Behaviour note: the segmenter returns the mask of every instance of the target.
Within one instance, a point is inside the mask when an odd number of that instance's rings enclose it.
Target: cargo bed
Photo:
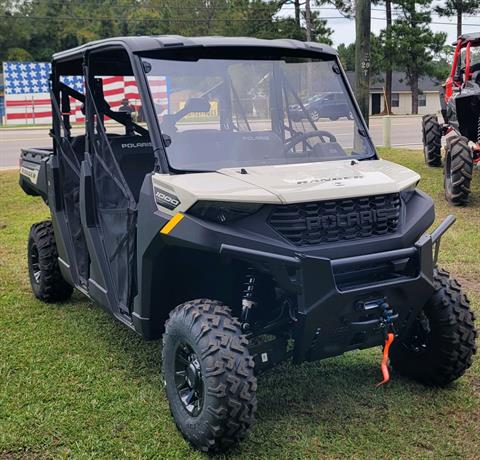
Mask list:
[[[53,148],[30,148],[26,149],[22,149],[20,157],[20,174],[19,185],[28,195],[35,196],[41,196],[45,201],[47,198],[47,186],[46,163],[53,154]]]

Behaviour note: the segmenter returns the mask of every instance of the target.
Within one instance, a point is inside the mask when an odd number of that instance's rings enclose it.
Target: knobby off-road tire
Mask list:
[[[473,157],[467,139],[458,135],[457,137],[447,139],[444,174],[444,180],[445,196],[448,202],[455,206],[466,205],[470,192],[470,185],[473,173]]]
[[[65,301],[72,295],[73,287],[66,282],[62,276],[58,263],[58,256],[53,229],[51,221],[44,221],[31,226],[28,242],[28,266],[29,276],[33,293],[39,299],[47,303]]]
[[[402,342],[393,342],[390,354],[390,361],[393,368],[400,374],[429,386],[445,386],[457,379],[471,366],[473,356],[476,351],[476,341],[477,332],[474,326],[474,315],[469,306],[469,302],[458,283],[450,277],[448,272],[439,269],[434,272],[435,292],[425,306],[423,311],[416,320],[407,338]]]
[[[206,452],[220,452],[226,450],[244,438],[253,422],[257,404],[256,397],[257,382],[254,373],[254,362],[247,348],[248,342],[242,333],[239,321],[231,316],[230,309],[219,302],[206,299],[198,299],[181,304],[172,311],[167,321],[163,342],[163,372],[169,405],[177,427],[188,441],[197,448]]]
[[[424,151],[425,161],[428,166],[434,167],[438,167],[442,165],[441,154],[441,144],[442,130],[436,115],[425,115],[422,119],[422,131]]]

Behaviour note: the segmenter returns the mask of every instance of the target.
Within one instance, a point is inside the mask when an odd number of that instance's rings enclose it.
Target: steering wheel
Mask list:
[[[327,131],[319,130],[314,130],[316,131],[311,131],[303,133],[298,133],[293,135],[288,141],[284,149],[284,154],[287,154],[293,147],[301,142],[305,142],[309,139],[313,137],[319,137],[325,143],[325,138],[329,138],[329,142],[337,142],[336,137],[331,133]]]

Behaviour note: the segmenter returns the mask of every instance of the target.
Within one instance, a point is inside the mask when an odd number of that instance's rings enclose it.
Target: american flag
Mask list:
[[[32,124],[51,123],[52,117],[52,111],[49,92],[49,77],[51,68],[50,63],[40,62],[3,62],[5,89],[6,124]],[[137,86],[134,77],[128,76],[102,76],[104,95],[106,100],[112,109],[115,110],[122,105],[122,100],[127,99],[129,105],[133,106],[138,114],[141,104]],[[148,78],[153,99],[159,114],[168,113],[169,101],[166,76],[150,76]],[[84,94],[84,80],[82,76],[63,76],[60,80],[73,89]],[[81,103],[70,97],[71,107],[70,122],[84,122],[84,117],[81,111]]]

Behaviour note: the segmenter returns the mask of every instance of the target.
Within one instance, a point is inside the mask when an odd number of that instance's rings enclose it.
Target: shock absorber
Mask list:
[[[243,291],[242,304],[242,308],[241,321],[244,329],[249,329],[248,318],[251,309],[255,307],[257,304],[255,297],[256,272],[253,267],[249,267],[245,276],[245,286]]]

